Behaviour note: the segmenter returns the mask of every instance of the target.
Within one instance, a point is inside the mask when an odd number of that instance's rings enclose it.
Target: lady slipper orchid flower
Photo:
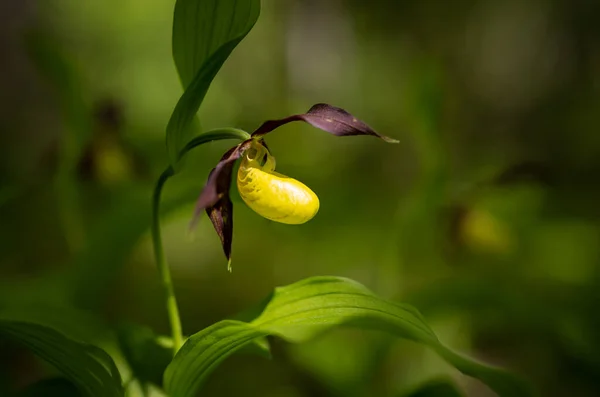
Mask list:
[[[210,173],[207,182],[198,199],[190,228],[194,226],[202,211],[206,211],[221,241],[224,252],[228,262],[228,270],[231,271],[231,251],[233,228],[233,205],[229,195],[231,180],[235,162],[242,157],[237,176],[237,184],[240,195],[245,203],[258,214],[268,219],[285,224],[303,224],[315,216],[319,208],[319,200],[316,194],[304,184],[288,176],[275,172],[275,160],[263,139],[266,134],[283,125],[295,121],[303,121],[315,127],[337,136],[370,135],[391,143],[397,143],[397,140],[378,134],[366,124],[342,109],[325,104],[315,104],[304,114],[293,115],[283,119],[266,121],[255,131],[251,134],[251,138],[237,145],[226,152],[216,166]]]

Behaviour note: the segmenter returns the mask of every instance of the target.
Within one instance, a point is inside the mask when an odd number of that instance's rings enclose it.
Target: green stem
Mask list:
[[[168,179],[176,173],[170,165],[159,177],[156,183],[152,198],[152,218],[151,231],[154,250],[154,254],[166,301],[166,306],[172,335],[173,347],[174,356],[181,347],[183,343],[182,327],[170,272],[164,252],[162,241],[160,225],[160,200],[163,187]],[[249,134],[243,130],[232,128],[218,128],[204,133],[193,138],[179,153],[179,160],[184,157],[187,152],[196,147],[211,141],[226,139],[234,139],[245,140],[250,138]]]
[[[173,353],[176,354],[183,342],[182,330],[180,318],[172,281],[169,268],[166,259],[163,248],[160,227],[160,199],[162,190],[165,183],[174,173],[173,168],[169,166],[160,176],[157,181],[154,191],[152,201],[152,220],[151,231],[155,258],[164,293],[166,300],[166,304],[172,336],[173,344]]]
[[[218,128],[207,131],[190,140],[180,152],[178,159],[180,160],[192,149],[202,144],[217,140],[230,139],[246,140],[251,138],[250,134],[243,130],[235,128],[225,127],[227,128]]]

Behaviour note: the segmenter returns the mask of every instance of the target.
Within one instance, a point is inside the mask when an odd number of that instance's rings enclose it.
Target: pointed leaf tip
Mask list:
[[[285,124],[295,121],[303,121],[315,127],[337,136],[368,135],[377,137],[389,143],[398,143],[398,140],[379,134],[364,122],[360,120],[345,110],[325,103],[319,103],[312,106],[306,114],[294,115],[278,120],[269,120],[262,124],[252,135],[254,137],[260,137]]]

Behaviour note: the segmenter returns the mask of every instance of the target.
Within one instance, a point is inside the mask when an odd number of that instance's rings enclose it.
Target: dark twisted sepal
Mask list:
[[[203,210],[207,213],[221,241],[224,253],[228,261],[228,269],[230,271],[232,238],[233,232],[233,204],[229,196],[232,174],[235,163],[249,146],[252,140],[247,140],[227,151],[222,157],[218,164],[209,174],[208,180],[197,201],[194,215],[190,224],[190,229],[194,228]]]
[[[283,125],[295,121],[303,121],[315,127],[337,136],[368,135],[374,136],[390,143],[399,143],[395,139],[382,135],[376,132],[365,123],[343,109],[326,104],[322,103],[311,106],[307,113],[303,114],[293,115],[282,119],[266,121],[256,130],[252,133],[252,137],[261,137],[266,134]]]

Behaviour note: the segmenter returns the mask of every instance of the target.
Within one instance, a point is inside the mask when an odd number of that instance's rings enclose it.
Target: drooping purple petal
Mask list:
[[[303,121],[308,123],[317,128],[338,136],[365,135],[369,135],[377,137],[391,143],[397,143],[398,141],[392,138],[379,134],[366,124],[343,109],[326,104],[322,103],[313,106],[304,114],[294,115],[278,120],[270,120],[263,123],[252,135],[254,137],[260,137],[285,124],[295,121]]]
[[[233,204],[228,194],[225,194],[215,205],[206,208],[206,212],[210,219],[220,239],[224,253],[229,262],[231,258],[231,253],[233,229]]]
[[[194,227],[198,216],[202,213],[203,210],[217,203],[217,202],[223,194],[228,192],[231,179],[231,174],[234,163],[240,156],[239,145],[232,148],[225,153],[215,168],[212,169],[210,173],[206,184],[200,194],[197,201],[193,220],[191,226]]]
[[[229,196],[232,174],[235,162],[250,145],[251,140],[247,140],[227,151],[222,157],[218,164],[209,174],[208,180],[199,197],[196,204],[194,215],[190,224],[190,229],[194,228],[203,210],[205,210],[209,217],[221,241],[225,255],[230,261],[233,229],[233,205]]]

